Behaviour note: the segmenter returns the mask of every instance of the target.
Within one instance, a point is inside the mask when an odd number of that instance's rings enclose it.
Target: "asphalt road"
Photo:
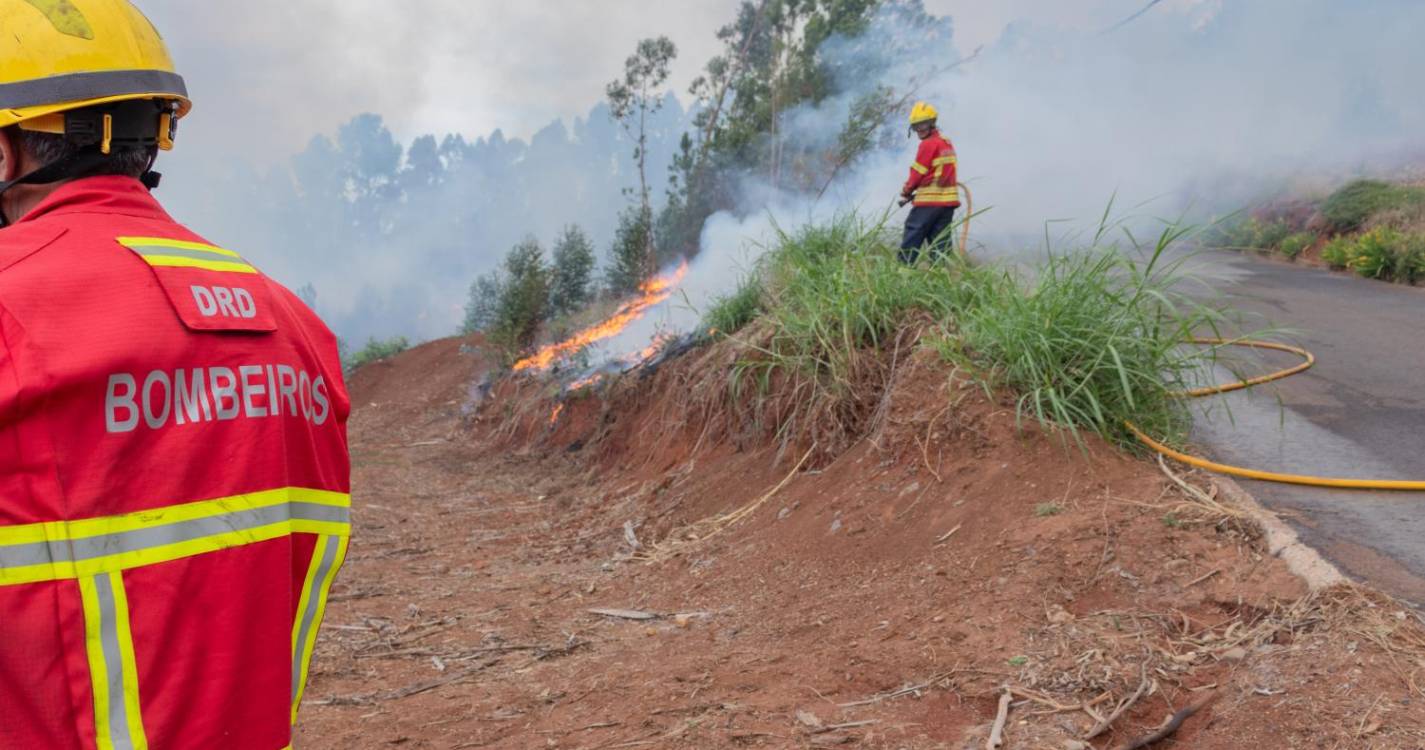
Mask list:
[[[1306,373],[1245,391],[1195,402],[1208,411],[1197,418],[1193,441],[1215,460],[1259,469],[1324,476],[1425,480],[1425,291],[1246,255],[1207,252],[1190,263],[1248,316],[1245,329],[1272,326],[1290,330],[1278,336],[1315,352],[1318,364]],[[1425,494],[1332,490],[1241,480],[1244,488],[1291,523],[1307,542],[1350,575],[1421,606],[1425,606]],[[1295,363],[1293,357],[1273,353],[1252,356],[1263,370]]]

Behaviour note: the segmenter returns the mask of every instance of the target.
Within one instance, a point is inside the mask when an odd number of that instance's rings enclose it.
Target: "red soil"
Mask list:
[[[1089,439],[1084,449],[1033,428],[1017,431],[1014,411],[920,355],[899,366],[875,428],[847,450],[801,463],[805,442],[779,456],[769,440],[724,428],[716,409],[694,408],[690,384],[728,362],[726,351],[694,350],[645,378],[633,374],[604,394],[570,399],[552,427],[552,387],[529,380],[505,383],[483,404],[472,406],[471,386],[484,372],[477,339],[436,341],[362,370],[352,379],[355,540],[329,607],[300,724],[298,748],[717,748],[750,747],[984,748],[1003,685],[1018,689],[1005,733],[1008,748],[1067,748],[1095,723],[1081,703],[1105,718],[1143,684],[1150,688],[1088,746],[1113,749],[1155,729],[1168,714],[1199,701],[1207,704],[1158,748],[1425,748],[1425,632],[1414,614],[1372,594],[1346,590],[1313,595],[1261,548],[1251,523],[1187,499],[1152,465]],[[591,613],[596,608],[639,610],[655,619],[636,620]]]

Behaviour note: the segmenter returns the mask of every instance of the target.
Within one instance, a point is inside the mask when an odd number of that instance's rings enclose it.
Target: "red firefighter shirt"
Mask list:
[[[174,222],[136,179],[96,176],[63,185],[14,225],[0,232],[0,687],[0,748],[175,750],[182,748],[269,750],[288,748],[329,586],[345,555],[349,533],[349,464],[345,428],[349,408],[334,337],[304,304],[231,250],[213,245]]]
[[[920,142],[915,162],[911,166],[909,177],[902,191],[905,195],[914,194],[913,201],[914,206],[959,206],[957,171],[957,159],[953,145],[937,130]]]

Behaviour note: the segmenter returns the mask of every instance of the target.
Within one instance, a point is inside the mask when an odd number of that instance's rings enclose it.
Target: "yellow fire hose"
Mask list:
[[[1219,463],[1177,451],[1148,436],[1130,421],[1125,424],[1139,440],[1157,452],[1186,464],[1223,474],[1265,481],[1331,488],[1406,491],[1425,491],[1425,481],[1399,480],[1382,480],[1322,477],[1262,471]],[[1304,360],[1295,366],[1261,376],[1227,384],[1194,389],[1174,394],[1183,398],[1194,398],[1226,393],[1285,378],[1307,370],[1315,363],[1315,357],[1307,350],[1289,345],[1263,341],[1248,340],[1192,339],[1193,344],[1220,346],[1226,345],[1282,351],[1298,355]]]

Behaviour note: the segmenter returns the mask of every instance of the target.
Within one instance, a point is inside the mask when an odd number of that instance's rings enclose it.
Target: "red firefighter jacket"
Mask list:
[[[937,130],[920,142],[915,162],[911,166],[909,178],[902,191],[906,195],[914,194],[913,205],[918,206],[959,206],[956,155],[952,144]]]
[[[349,466],[345,430],[348,408],[334,337],[303,303],[230,250],[213,246],[174,222],[136,179],[97,176],[63,185],[0,236],[0,748],[62,750],[169,750],[181,748],[276,750],[288,747],[328,589],[345,555],[349,530]]]

